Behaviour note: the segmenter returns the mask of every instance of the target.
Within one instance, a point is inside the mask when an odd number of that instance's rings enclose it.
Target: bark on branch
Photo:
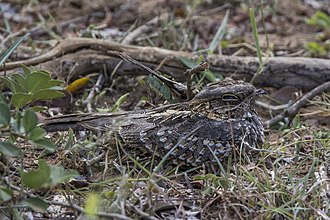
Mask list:
[[[144,47],[120,44],[109,41],[103,40],[84,38],[69,38],[62,41],[50,51],[41,56],[30,59],[8,63],[5,66],[6,70],[11,70],[18,67],[22,64],[35,66],[46,69],[61,78],[66,78],[68,73],[75,77],[95,71],[104,70],[111,72],[115,67],[121,58],[115,56],[111,51],[118,51],[123,52],[151,68],[156,68],[161,62],[165,60],[160,71],[170,75],[180,81],[184,81],[185,77],[183,74],[187,68],[182,63],[180,58],[185,58],[198,60],[199,55],[193,54],[188,52],[174,51],[152,47]],[[277,57],[272,57],[264,60],[264,65],[260,74],[255,81],[256,86],[262,86],[281,87],[287,85],[293,86],[305,90],[309,90],[327,81],[330,81],[330,61],[325,59]],[[216,55],[207,55],[206,60],[210,66],[211,71],[219,73],[224,76],[231,76],[232,78],[250,80],[253,75],[257,72],[259,66],[258,59],[254,57],[240,57]],[[148,74],[132,64],[125,62],[118,70],[118,74],[141,75]],[[3,65],[0,69],[2,76],[4,69]]]

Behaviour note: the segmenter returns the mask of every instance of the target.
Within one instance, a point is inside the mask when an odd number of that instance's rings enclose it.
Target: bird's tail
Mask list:
[[[58,116],[50,118],[45,119],[41,125],[47,132],[64,131],[71,129],[78,131],[83,130],[92,130],[96,131],[109,130],[112,128],[115,130],[116,125],[118,121],[123,119],[126,115],[126,113],[113,113],[95,114],[87,113],[85,114],[73,114]]]

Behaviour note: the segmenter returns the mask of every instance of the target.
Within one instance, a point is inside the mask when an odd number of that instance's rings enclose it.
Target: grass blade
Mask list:
[[[225,33],[225,27],[226,27],[229,15],[230,10],[227,10],[222,22],[217,31],[214,37],[211,42],[209,47],[208,50],[209,53],[213,53],[216,48],[223,37]]]
[[[28,33],[26,34],[22,37],[19,39],[14,43],[1,55],[0,60],[0,67],[7,59],[19,45],[31,34],[29,33]]]
[[[254,40],[255,40],[256,47],[257,51],[257,55],[259,60],[259,65],[261,66],[263,63],[261,53],[259,41],[258,34],[257,25],[255,19],[254,9],[252,8],[250,8],[249,11],[250,20],[252,28]]]

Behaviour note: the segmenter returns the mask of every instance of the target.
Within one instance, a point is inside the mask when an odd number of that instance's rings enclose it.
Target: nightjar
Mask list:
[[[264,132],[261,120],[254,108],[255,98],[265,91],[257,89],[252,85],[246,82],[230,80],[226,80],[208,85],[198,93],[195,96],[192,100],[180,103],[167,105],[149,110],[125,112],[121,113],[97,114],[68,115],[46,120],[44,126],[46,130],[51,131],[65,130],[71,127],[75,129],[86,129],[98,131],[112,131],[118,133],[126,145],[160,157],[168,156],[168,160],[174,163],[181,163],[188,166],[198,166],[204,163],[209,162],[214,163],[222,161],[232,153],[234,148],[248,149],[255,148],[264,142]]]

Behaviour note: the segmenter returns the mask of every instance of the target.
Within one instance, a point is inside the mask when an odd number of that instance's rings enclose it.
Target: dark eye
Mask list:
[[[239,101],[239,97],[233,94],[225,94],[222,96],[222,100],[225,101]]]

